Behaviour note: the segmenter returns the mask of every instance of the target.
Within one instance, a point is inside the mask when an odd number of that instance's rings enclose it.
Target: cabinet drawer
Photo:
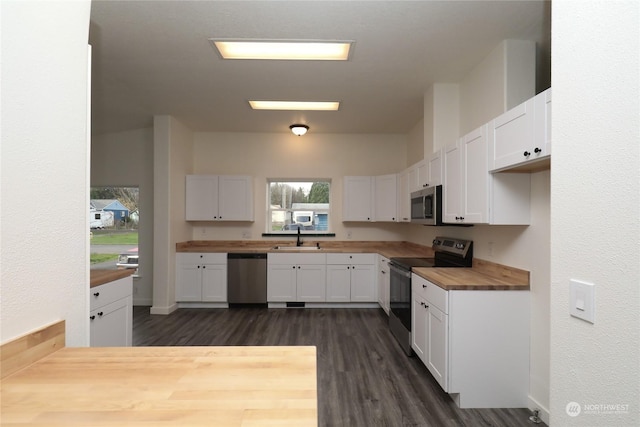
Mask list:
[[[448,314],[448,298],[449,292],[432,283],[427,281],[428,285],[426,289],[426,299],[429,304],[435,306],[445,314]]]
[[[375,264],[375,254],[353,253],[327,253],[327,264],[343,264],[347,265],[352,264],[368,264],[372,265]]]
[[[94,287],[90,289],[90,311],[92,311],[105,306],[113,302],[132,295],[132,277],[128,276],[99,286]]]
[[[290,253],[282,253],[280,254],[268,253],[268,264],[289,265],[321,265],[326,264],[326,254],[312,254]]]
[[[178,264],[227,264],[227,253],[176,253],[176,259]]]
[[[412,274],[412,293],[426,300],[428,304],[434,306],[446,314],[448,314],[448,291],[447,291],[419,276],[415,274]]]

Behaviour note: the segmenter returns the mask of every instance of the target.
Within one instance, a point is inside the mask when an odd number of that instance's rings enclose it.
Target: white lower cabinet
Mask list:
[[[510,290],[455,290],[447,291],[413,273],[412,278],[412,348],[445,392],[449,393],[460,408],[507,408],[526,407],[528,403],[529,377],[529,292]]]
[[[176,253],[176,302],[227,302],[227,253]]]
[[[132,295],[132,276],[123,278],[94,287],[90,289],[90,347],[116,347],[132,345],[132,316],[133,312]]]
[[[305,254],[289,253],[275,254],[269,253],[267,267],[267,302],[324,302],[326,298],[326,254]]]
[[[376,254],[349,254],[329,253],[327,256],[327,282],[326,286],[327,292],[327,302],[377,302],[378,298],[377,289],[376,258]]]
[[[378,255],[378,302],[380,306],[388,316],[390,307],[390,282],[389,259],[381,255]]]

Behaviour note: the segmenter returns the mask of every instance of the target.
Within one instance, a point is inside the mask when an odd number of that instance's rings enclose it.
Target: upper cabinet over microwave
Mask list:
[[[499,116],[490,122],[489,133],[489,172],[498,172],[508,170],[534,171],[548,169],[551,150],[551,133],[550,129],[551,107],[551,88],[550,88],[531,99]]]

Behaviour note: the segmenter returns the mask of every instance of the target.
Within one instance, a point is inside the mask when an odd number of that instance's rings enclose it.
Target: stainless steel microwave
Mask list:
[[[432,186],[411,193],[411,222],[427,225],[442,225],[442,216],[443,194],[442,185]]]

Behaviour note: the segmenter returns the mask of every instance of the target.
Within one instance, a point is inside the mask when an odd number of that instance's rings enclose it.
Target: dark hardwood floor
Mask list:
[[[167,316],[149,315],[149,307],[134,307],[133,346],[148,346],[297,345],[313,345],[317,347],[318,361],[318,409],[320,426],[380,427],[411,426],[470,426],[498,426],[511,427],[536,425],[528,420],[530,414],[527,409],[459,409],[442,389],[417,357],[406,357],[388,329],[386,315],[379,309],[276,309],[254,308],[212,309],[181,309]]]

